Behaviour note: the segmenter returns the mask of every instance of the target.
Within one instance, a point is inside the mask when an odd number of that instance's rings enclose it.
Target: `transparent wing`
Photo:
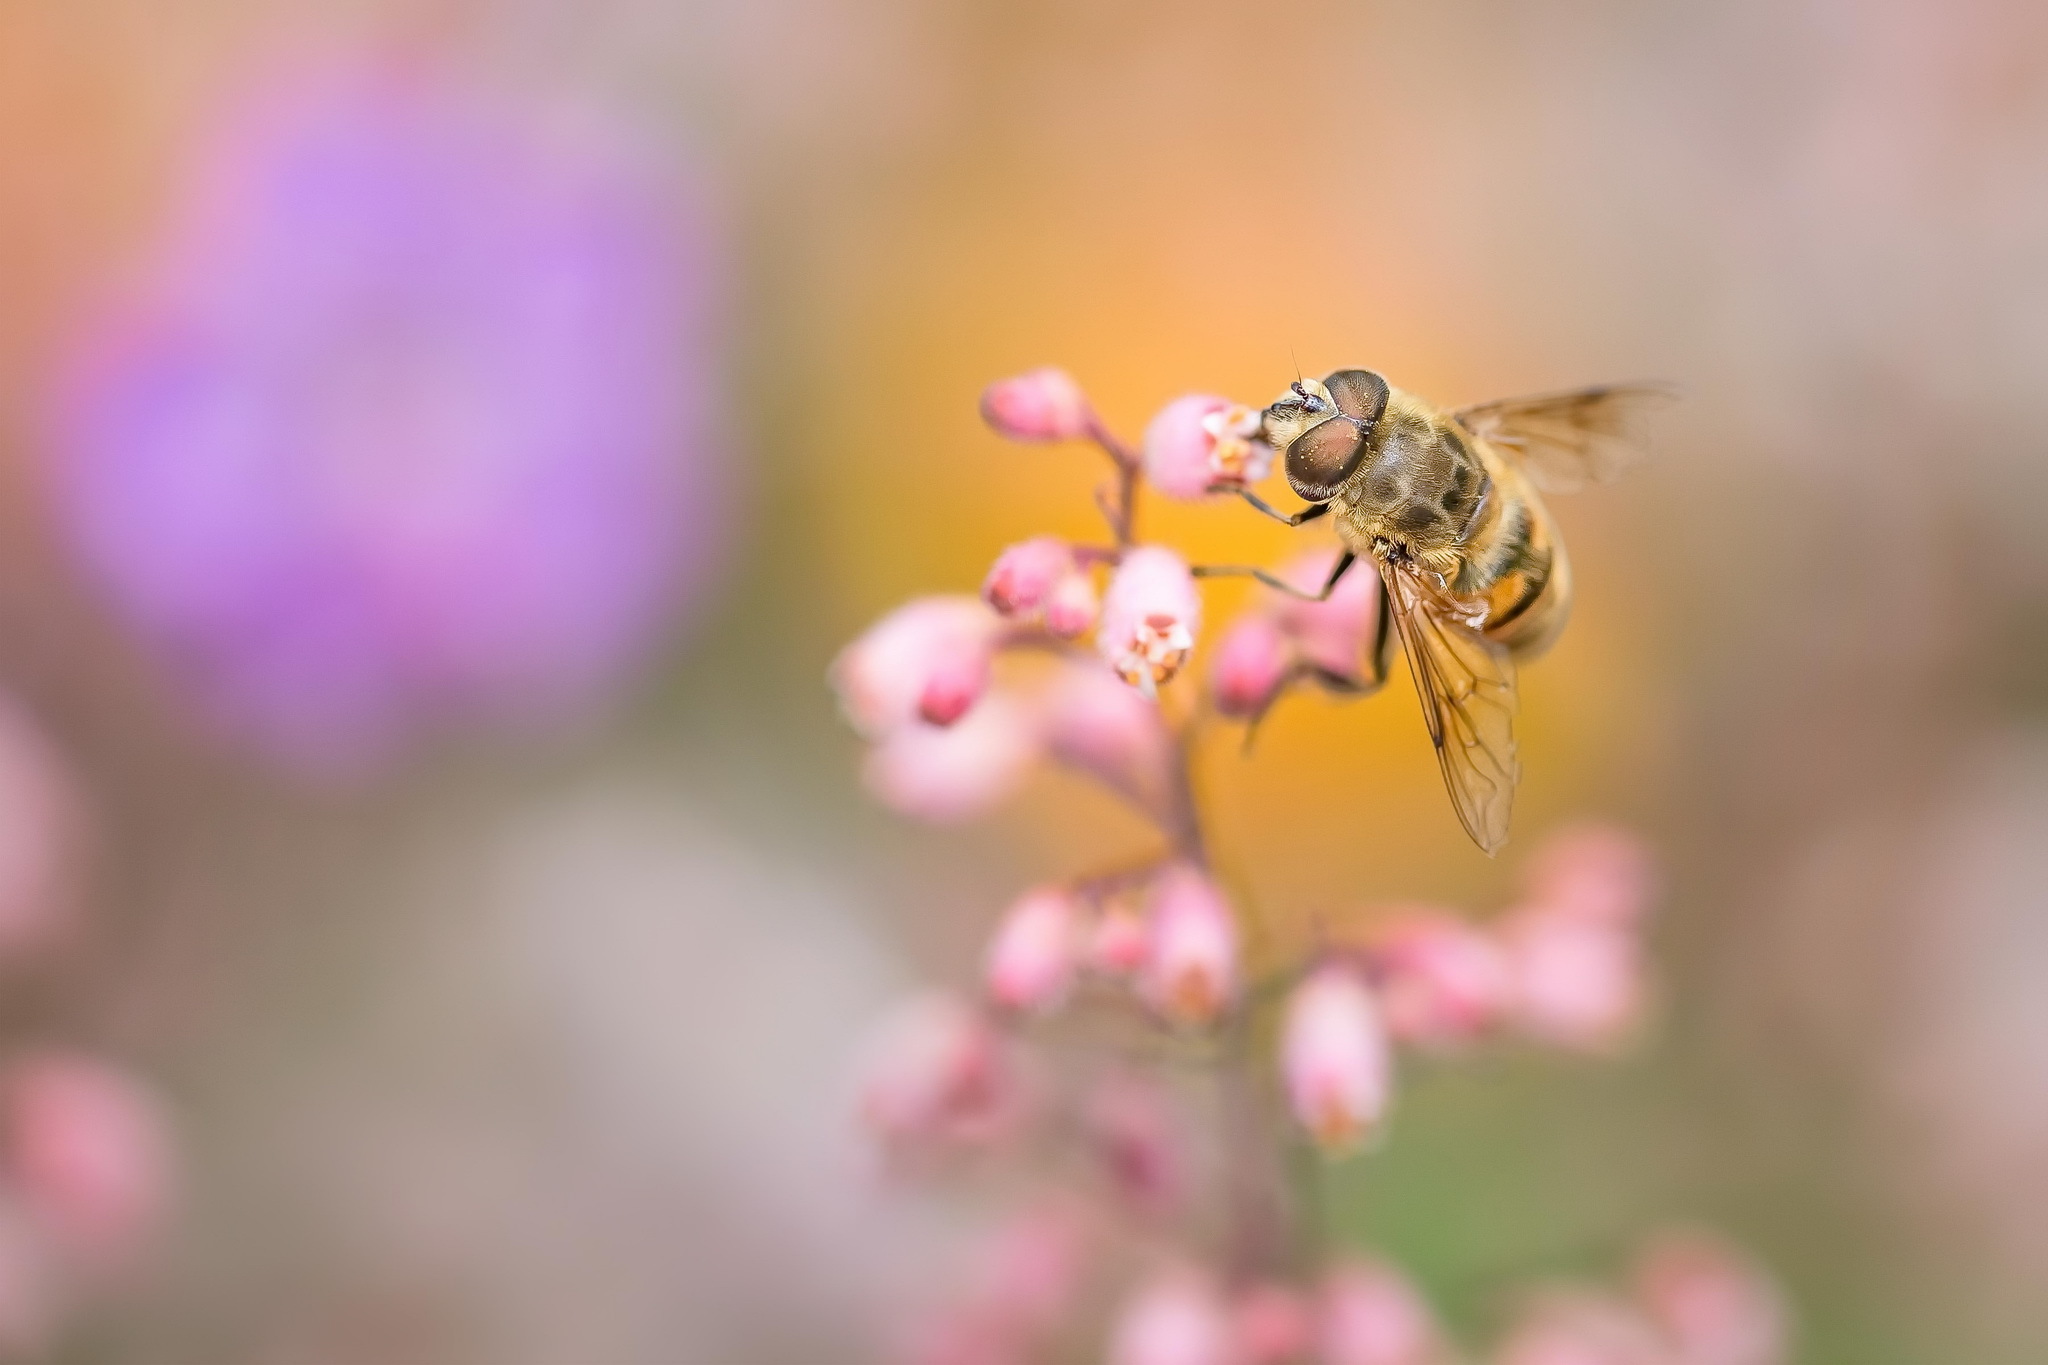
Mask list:
[[[1641,457],[1646,449],[1642,431],[1644,415],[1653,407],[1676,398],[1674,390],[1654,385],[1609,386],[1481,404],[1452,414],[1467,431],[1518,459],[1538,487],[1545,492],[1570,493],[1590,483],[1608,482]]]
[[[1410,567],[1380,563],[1380,571],[1452,803],[1466,832],[1491,857],[1506,841],[1519,770],[1513,728],[1516,697],[1513,667],[1506,649],[1491,642],[1471,627],[1461,607]]]

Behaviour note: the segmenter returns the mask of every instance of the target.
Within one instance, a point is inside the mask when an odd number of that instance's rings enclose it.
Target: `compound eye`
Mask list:
[[[1361,368],[1333,372],[1324,382],[1339,412],[1361,423],[1368,432],[1383,414],[1389,399],[1390,390],[1385,380],[1376,373]]]
[[[1289,444],[1285,454],[1285,472],[1291,486],[1300,497],[1311,502],[1324,502],[1334,497],[1345,481],[1359,466],[1366,448],[1365,433],[1350,419],[1338,415],[1318,424]]]

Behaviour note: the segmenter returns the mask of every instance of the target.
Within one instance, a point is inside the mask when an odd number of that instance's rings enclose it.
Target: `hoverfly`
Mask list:
[[[1519,767],[1514,738],[1515,662],[1547,649],[1564,625],[1572,600],[1572,578],[1563,543],[1538,491],[1560,493],[1613,477],[1636,457],[1632,426],[1644,406],[1671,395],[1659,386],[1613,386],[1489,403],[1446,413],[1361,368],[1295,383],[1263,412],[1264,437],[1283,454],[1288,483],[1311,506],[1289,517],[1245,489],[1233,489],[1261,511],[1294,526],[1330,514],[1344,550],[1320,594],[1308,594],[1259,569],[1213,568],[1197,572],[1247,573],[1296,596],[1325,597],[1360,556],[1368,556],[1379,573],[1379,623],[1367,677],[1348,691],[1375,691],[1387,677],[1390,618],[1399,634],[1454,808],[1466,832],[1490,856],[1505,843]]]

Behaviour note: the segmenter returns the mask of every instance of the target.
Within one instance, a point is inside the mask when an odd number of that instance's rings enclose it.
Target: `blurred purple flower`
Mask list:
[[[456,715],[542,723],[586,708],[623,680],[705,589],[723,540],[725,469],[710,435],[714,245],[701,195],[588,120],[480,93],[423,64],[302,69],[241,104],[195,165],[188,201],[153,266],[113,305],[91,318],[64,365],[56,415],[57,501],[71,539],[113,601],[224,724],[288,760],[312,767],[359,767],[391,752],[424,723]]]

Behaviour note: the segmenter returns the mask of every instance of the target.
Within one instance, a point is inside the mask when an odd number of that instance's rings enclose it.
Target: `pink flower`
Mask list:
[[[1255,612],[1240,616],[1222,636],[1211,660],[1211,688],[1217,711],[1226,717],[1249,718],[1262,714],[1272,702],[1295,662],[1292,644],[1273,617]]]
[[[1526,875],[1530,899],[1584,922],[1625,929],[1637,926],[1646,913],[1655,890],[1655,875],[1652,857],[1641,839],[1619,827],[1586,823],[1552,834],[1537,851]]]
[[[1088,1248],[1088,1232],[1079,1210],[1064,1204],[1044,1204],[1013,1215],[990,1235],[975,1254],[971,1299],[1019,1336],[1045,1333],[1060,1326],[1078,1292]]]
[[[1150,954],[1149,930],[1142,916],[1120,906],[1112,905],[1102,910],[1090,932],[1086,955],[1088,964],[1093,970],[1112,976],[1128,976],[1141,968]]]
[[[1363,677],[1366,651],[1372,643],[1377,629],[1378,577],[1369,562],[1354,564],[1324,602],[1311,602],[1267,591],[1266,599],[1278,624],[1294,642],[1302,661],[1345,677]],[[1282,578],[1309,592],[1320,592],[1335,565],[1338,550],[1331,548],[1309,551],[1295,558],[1282,572]]]
[[[1289,1365],[1307,1355],[1315,1333],[1311,1308],[1300,1292],[1283,1285],[1262,1282],[1240,1293],[1232,1308],[1237,1365]]]
[[[829,673],[849,722],[867,738],[879,739],[919,719],[935,725],[950,725],[971,708],[987,686],[991,657],[999,637],[1000,621],[985,604],[962,595],[914,599],[881,619],[838,654]]]
[[[1296,987],[1288,1003],[1281,1039],[1281,1069],[1292,1110],[1319,1144],[1330,1151],[1354,1148],[1384,1113],[1391,1088],[1391,1061],[1386,1035],[1373,997],[1357,973],[1345,965],[1331,964],[1316,969]]]
[[[1099,618],[1101,606],[1092,576],[1085,571],[1078,570],[1061,578],[1053,587],[1043,604],[1041,618],[1047,632],[1062,639],[1076,639],[1094,628]]]
[[[1675,1365],[1652,1326],[1630,1306],[1607,1295],[1588,1291],[1562,1290],[1542,1295],[1527,1307],[1493,1355],[1494,1365]]]
[[[868,755],[863,774],[867,787],[877,798],[900,813],[941,824],[972,818],[993,807],[1013,791],[1040,753],[1040,734],[1031,710],[1009,695],[989,696],[962,720],[946,729],[911,723],[888,734]]]
[[[1270,471],[1273,453],[1258,437],[1261,429],[1261,412],[1218,396],[1191,394],[1168,403],[1150,422],[1143,437],[1142,458],[1145,474],[1153,486],[1169,496],[1189,500],[1203,497],[1216,485],[1246,486],[1264,479]]]
[[[1053,536],[1039,536],[1008,546],[997,559],[983,585],[982,597],[1003,616],[1025,615],[1039,609],[1059,582],[1077,570],[1072,548],[1065,541]]]
[[[1154,880],[1149,901],[1150,954],[1143,968],[1139,988],[1151,1007],[1169,1021],[1186,1026],[1210,1024],[1231,1004],[1238,990],[1239,950],[1235,921],[1224,894],[1209,878],[1187,865],[1175,864],[1163,869]]]
[[[1083,1122],[1090,1145],[1111,1187],[1134,1207],[1154,1213],[1164,1212],[1178,1201],[1185,1188],[1187,1156],[1165,1093],[1152,1081],[1130,1073],[1114,1073],[1098,1083],[1088,1099]]]
[[[1072,895],[1061,887],[1043,887],[1026,893],[1005,913],[989,945],[985,966],[985,986],[992,1001],[1005,1008],[1031,1014],[1056,1007],[1065,997],[1075,975],[1080,931],[1077,908]]]
[[[1185,561],[1173,551],[1154,545],[1127,551],[1112,580],[1103,605],[1097,639],[1098,649],[1119,676],[1148,695],[1176,675],[1192,650],[1202,614],[1200,597]]]
[[[1633,1273],[1636,1295],[1675,1346],[1682,1365],[1781,1365],[1787,1356],[1786,1312],[1775,1286],[1745,1256],[1719,1239],[1699,1232],[1665,1233],[1644,1249]]]
[[[979,1012],[950,994],[930,993],[900,1003],[882,1022],[869,1044],[862,1075],[860,1110],[864,1121],[886,1145],[906,1151],[964,1143],[981,1143],[1001,1134],[1015,1115],[1019,1097],[1014,1065],[993,1028]]]
[[[1056,759],[1134,797],[1141,805],[1156,808],[1163,799],[1171,741],[1156,704],[1121,682],[1101,665],[1078,662],[1065,667],[1042,701],[1042,721],[1046,746]]]
[[[1048,632],[1062,638],[1076,638],[1092,628],[1100,610],[1092,576],[1081,566],[1071,547],[1058,537],[1041,536],[1012,545],[999,556],[983,585],[983,598],[1006,618],[1041,620]]]
[[[0,1084],[5,1106],[4,1137],[0,1137],[0,1167],[13,1181],[30,1216],[64,1252],[90,1270],[113,1271],[140,1251],[165,1216],[171,1195],[172,1162],[166,1121],[154,1097],[131,1076],[85,1056],[52,1050],[15,1061]]]
[[[75,925],[79,846],[85,837],[85,820],[78,793],[65,763],[27,714],[5,698],[0,698],[0,963],[12,963],[49,947]]]
[[[1425,910],[1405,913],[1374,933],[1369,949],[1381,1012],[1391,1035],[1399,1041],[1429,1048],[1445,1048],[1467,1042],[1495,1026],[1508,1005],[1514,987],[1505,953],[1489,935],[1456,916],[1441,911]]]
[[[1233,1346],[1230,1320],[1221,1299],[1207,1281],[1187,1272],[1173,1272],[1154,1278],[1124,1305],[1114,1325],[1107,1358],[1110,1365],[1232,1365]]]
[[[1639,947],[1633,930],[1585,920],[1575,911],[1538,903],[1511,913],[1500,930],[1511,977],[1510,1019],[1527,1036],[1558,1046],[1597,1052],[1610,1051],[1628,1041],[1642,1016],[1646,995]]]
[[[1443,1358],[1444,1346],[1432,1312],[1411,1283],[1394,1269],[1378,1261],[1354,1260],[1333,1270],[1326,1278],[1321,1293],[1318,1338],[1320,1365],[1428,1365]]]
[[[981,396],[981,411],[984,421],[1001,436],[1017,441],[1057,441],[1085,436],[1091,428],[1092,414],[1085,394],[1071,376],[1056,367],[1043,367],[991,384]]]

